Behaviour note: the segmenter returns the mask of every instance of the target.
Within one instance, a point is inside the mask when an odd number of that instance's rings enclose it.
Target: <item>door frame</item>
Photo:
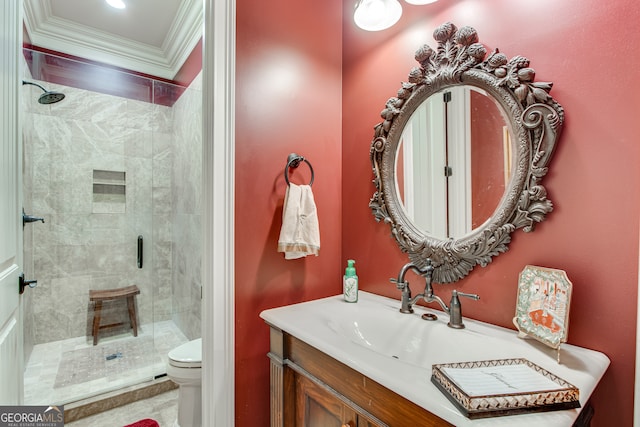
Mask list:
[[[234,425],[234,380],[235,376],[234,349],[234,166],[235,84],[235,0],[204,0],[203,69],[203,117],[211,119],[203,121],[203,259],[211,261],[203,263],[203,313],[202,318],[203,344],[203,375],[202,379],[203,401],[203,425]],[[15,18],[21,29],[21,15]],[[18,91],[18,80],[14,86]]]
[[[233,426],[235,421],[234,300],[234,180],[235,144],[234,140],[235,112],[235,0],[204,0],[203,71],[203,190],[203,220],[202,313],[203,364],[202,372],[203,426]]]
[[[23,404],[23,382],[24,361],[23,348],[23,327],[22,298],[18,293],[18,279],[23,267],[23,256],[22,229],[20,209],[22,205],[22,166],[21,93],[22,64],[21,60],[22,34],[22,2],[2,2],[0,9],[0,16],[2,39],[0,50],[2,58],[0,77],[0,92],[2,96],[0,103],[0,122],[1,126],[0,147],[0,198],[0,229],[4,238],[0,243],[0,351],[1,371],[4,387],[1,393],[0,404]]]

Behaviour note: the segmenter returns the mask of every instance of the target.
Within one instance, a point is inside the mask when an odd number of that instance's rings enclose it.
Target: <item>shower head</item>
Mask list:
[[[48,91],[42,86],[36,83],[25,81],[23,79],[22,84],[25,85],[33,85],[38,87],[45,92],[39,97],[38,102],[45,105],[56,103],[64,99],[65,97],[64,93]]]

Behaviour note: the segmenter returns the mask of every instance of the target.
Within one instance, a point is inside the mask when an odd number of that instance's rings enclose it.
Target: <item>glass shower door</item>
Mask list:
[[[106,84],[105,69],[34,51],[25,51],[25,77],[65,94],[65,99],[57,104],[40,105],[31,87],[25,90],[24,152],[25,202],[31,213],[45,218],[45,224],[30,224],[25,243],[32,276],[38,278],[38,287],[31,292],[25,315],[25,341],[30,349],[25,376],[25,404],[63,404],[153,378],[162,362],[154,347],[154,299],[157,293],[155,288],[153,238],[153,131],[149,122],[154,112],[151,80],[109,70],[109,78],[121,81],[136,79],[136,87],[148,87],[149,101],[138,100],[94,90],[49,82],[46,70],[65,68],[91,77],[102,86]],[[118,325],[100,329],[94,338],[94,323],[97,301],[91,301],[91,291],[107,292],[136,285],[140,292],[136,296],[104,300],[98,326]],[[131,300],[137,322],[137,335],[131,326]],[[143,263],[139,264],[139,236],[143,244]]]

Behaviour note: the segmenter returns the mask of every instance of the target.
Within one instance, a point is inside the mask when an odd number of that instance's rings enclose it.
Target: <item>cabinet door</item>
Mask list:
[[[303,427],[362,427],[358,422],[358,417],[356,412],[351,408],[342,402],[338,397],[302,375],[296,374],[296,426]],[[367,425],[375,427],[372,423]]]
[[[386,425],[381,425],[374,422],[370,420],[362,414],[358,414],[358,422],[357,427],[386,427]]]

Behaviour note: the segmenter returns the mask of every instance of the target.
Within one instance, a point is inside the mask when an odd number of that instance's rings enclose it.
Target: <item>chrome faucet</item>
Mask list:
[[[397,279],[390,279],[402,293],[400,313],[414,313],[412,306],[421,299],[428,303],[437,302],[443,310],[450,316],[449,327],[457,329],[461,329],[465,327],[462,319],[461,305],[459,299],[460,296],[467,297],[476,300],[480,299],[479,295],[463,293],[456,290],[452,290],[452,297],[448,308],[442,299],[433,293],[432,279],[434,268],[430,259],[426,259],[426,267],[421,268],[413,263],[408,263],[403,266],[400,271]],[[405,275],[410,269],[425,277],[426,282],[424,292],[412,298],[409,282],[405,280]],[[436,320],[437,316],[430,313],[425,313],[421,317],[426,320]]]
[[[412,306],[422,294],[418,295],[413,301],[411,297],[411,292],[408,281],[405,281],[405,276],[408,271],[412,270],[421,275],[426,276],[429,283],[434,268],[431,264],[431,260],[427,258],[427,265],[422,269],[413,263],[408,263],[403,266],[400,271],[397,279],[390,278],[390,281],[396,284],[397,289],[401,290],[402,294],[400,312],[408,314],[414,312]]]

